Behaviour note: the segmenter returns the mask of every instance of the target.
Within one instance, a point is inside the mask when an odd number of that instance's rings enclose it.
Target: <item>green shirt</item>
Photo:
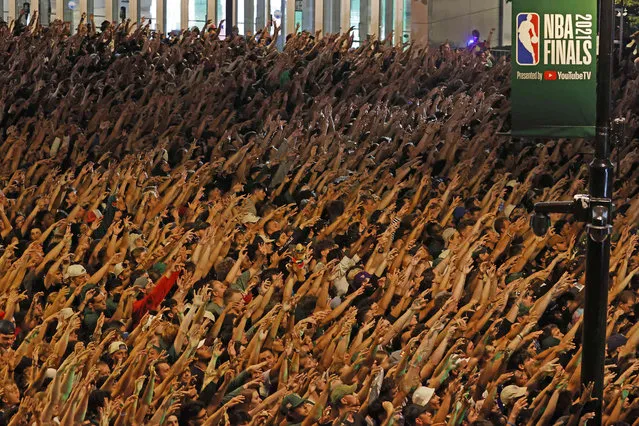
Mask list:
[[[224,307],[222,306],[220,306],[213,302],[211,302],[206,306],[206,310],[214,314],[219,317],[223,311]]]
[[[84,327],[88,332],[93,333],[95,330],[100,314],[100,313],[87,308],[84,311],[84,318],[83,323]]]
[[[249,281],[250,281],[251,275],[250,271],[248,270],[244,272],[237,278],[237,279],[235,283],[230,286],[232,289],[244,292],[247,290]]]

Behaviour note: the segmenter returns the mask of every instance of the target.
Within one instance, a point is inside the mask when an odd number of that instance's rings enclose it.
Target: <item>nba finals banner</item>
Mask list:
[[[596,118],[597,0],[513,0],[512,93],[512,136],[563,137],[595,137]]]

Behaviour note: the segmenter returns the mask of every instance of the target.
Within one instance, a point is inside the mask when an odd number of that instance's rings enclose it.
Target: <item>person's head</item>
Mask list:
[[[165,299],[161,304],[161,308],[163,308],[170,309],[165,313],[166,317],[170,320],[172,320],[178,316],[179,312],[179,305],[177,301],[175,299],[171,298],[172,299]]]
[[[97,361],[96,366],[98,373],[98,377],[108,377],[112,371],[107,363],[102,361]]]
[[[168,173],[171,171],[171,167],[170,165],[167,161],[163,160],[161,160],[159,164],[159,168],[162,172],[167,173]]]
[[[532,290],[528,289],[526,290],[525,291],[524,295],[522,298],[520,303],[520,307],[528,308],[532,307],[535,301],[534,297],[534,293]]]
[[[636,300],[636,295],[630,290],[625,290],[620,293],[617,299],[619,304],[617,306],[627,312],[632,310],[634,304]]]
[[[227,288],[225,284],[222,282],[217,280],[213,280],[211,283],[212,291],[213,298],[217,298],[222,299]]]
[[[16,339],[15,332],[15,325],[11,322],[7,320],[0,320],[0,350],[6,350],[11,348]]]
[[[224,292],[223,297],[225,307],[226,306],[232,305],[234,303],[238,302],[243,299],[242,298],[242,293],[238,290],[236,290],[231,288],[227,288]]]
[[[552,324],[549,326],[550,330],[550,335],[555,338],[558,339],[562,339],[564,335],[556,324]]]
[[[88,280],[87,271],[82,265],[78,264],[73,264],[68,267],[65,274],[65,278],[69,279],[73,287],[80,286],[84,286]]]
[[[260,184],[256,184],[251,188],[251,192],[250,194],[252,199],[259,202],[264,200],[266,197],[266,191],[264,186]]]
[[[252,420],[251,415],[247,412],[243,410],[239,409],[234,409],[228,413],[229,423],[234,426],[248,426]]]
[[[280,231],[275,231],[272,236],[275,241],[276,246],[279,247],[283,247],[287,242],[289,238],[287,234],[287,233]]]
[[[267,350],[262,351],[259,356],[259,363],[267,362],[266,363],[264,367],[265,370],[270,370],[274,366],[277,359],[273,352],[272,351],[267,349]]]
[[[78,201],[78,196],[77,192],[74,188],[70,188],[66,195],[66,199],[65,200],[68,206],[74,206]]]
[[[216,277],[220,280],[224,280],[232,268],[235,263],[234,259],[230,257],[226,257],[215,265],[215,269]]]
[[[255,389],[246,389],[241,392],[241,395],[244,396],[244,402],[241,407],[248,411],[258,406],[262,401],[258,391]]]
[[[158,378],[162,381],[163,381],[167,378],[170,371],[171,367],[168,362],[167,362],[163,360],[156,363],[155,367]]]
[[[412,397],[412,402],[417,405],[423,406],[427,406],[432,399],[435,395],[435,390],[436,389],[424,386],[421,386],[415,390]]]
[[[312,407],[312,402],[309,401],[294,393],[288,395],[283,398],[280,408],[280,412],[286,419],[290,423],[301,423],[308,415]]]
[[[104,407],[107,401],[111,399],[110,393],[106,391],[102,390],[94,390],[89,394],[88,407],[87,405],[88,412],[96,414]]]
[[[163,426],[180,426],[178,419],[178,417],[174,414],[170,414],[166,419],[163,424]]]
[[[191,385],[191,381],[193,378],[191,371],[189,368],[185,368],[179,376],[180,384],[183,385],[187,385],[185,386]]]
[[[405,407],[404,412],[405,424],[411,426],[416,426],[431,425],[434,413],[432,409],[426,406],[412,404]]]
[[[102,312],[106,311],[107,307],[106,302],[106,294],[101,291],[96,291],[94,295],[87,301],[87,307],[92,310],[96,312]]]
[[[39,239],[41,237],[42,233],[42,232],[39,228],[35,227],[30,230],[30,237],[31,241],[35,241]]]
[[[272,235],[273,233],[281,230],[281,226],[279,222],[277,220],[271,219],[264,224],[264,230],[267,235]]]
[[[500,394],[500,398],[502,402],[505,406],[511,406],[519,399],[528,395],[528,390],[525,386],[509,385],[504,387]]]
[[[123,217],[126,214],[127,208],[124,198],[125,197],[116,197],[114,201],[112,202],[112,206],[116,208],[116,212],[115,219],[119,219]]]
[[[355,385],[346,385],[343,384],[334,386],[331,392],[330,396],[330,400],[334,407],[338,409],[340,412],[353,410],[359,407],[360,402],[355,393],[357,386]]]
[[[15,382],[9,381],[3,385],[4,390],[1,397],[4,405],[13,406],[20,404],[20,392],[19,388]]]
[[[179,416],[179,426],[199,426],[203,425],[207,418],[206,411],[205,407],[203,403],[199,401],[186,401],[182,406]]]
[[[144,259],[145,254],[146,256],[147,251],[148,250],[144,247],[136,247],[131,251],[131,255],[133,259],[136,263],[141,263]]]
[[[109,345],[109,356],[114,363],[118,364],[124,361],[128,355],[128,349],[125,343],[120,341],[116,341]]]
[[[513,381],[516,385],[521,386],[525,385],[529,379],[528,370],[535,362],[534,358],[525,350],[520,350],[514,353],[513,353],[508,362],[509,370],[513,370]]]

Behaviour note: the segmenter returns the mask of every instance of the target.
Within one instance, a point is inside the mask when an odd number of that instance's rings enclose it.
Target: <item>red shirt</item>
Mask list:
[[[154,288],[141,299],[133,303],[133,319],[136,324],[140,321],[144,314],[151,310],[156,310],[176,283],[180,272],[173,272],[168,278],[164,274],[160,279]]]

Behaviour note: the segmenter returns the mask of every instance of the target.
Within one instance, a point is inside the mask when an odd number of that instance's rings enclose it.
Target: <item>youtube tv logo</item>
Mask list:
[[[558,79],[558,76],[557,71],[551,71],[545,71],[543,77],[544,80],[549,81],[554,81]]]

